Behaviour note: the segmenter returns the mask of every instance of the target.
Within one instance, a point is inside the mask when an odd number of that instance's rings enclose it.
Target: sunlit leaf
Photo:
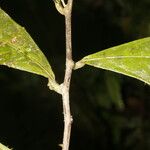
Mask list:
[[[55,77],[50,65],[49,64],[46,58],[42,52],[35,43],[25,29],[12,20],[1,8],[0,11],[0,65],[5,65],[9,67],[26,71],[40,75],[41,75],[49,79],[49,86],[55,86]]]
[[[20,26],[11,19],[4,11],[0,9],[0,64],[9,66],[10,67],[18,69],[27,71],[41,75],[47,77],[54,79],[54,75],[47,60],[43,54],[37,46],[29,35],[24,28]]]
[[[2,144],[0,142],[0,150],[12,150]]]
[[[118,46],[113,47],[87,56],[83,58],[83,59],[76,63],[76,68],[82,67],[85,64],[100,68],[112,71],[136,78],[140,80],[146,82],[144,83],[150,84],[150,38],[146,38],[142,39],[131,42]]]

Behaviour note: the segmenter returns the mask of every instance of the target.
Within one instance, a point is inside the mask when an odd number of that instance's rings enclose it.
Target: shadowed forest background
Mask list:
[[[71,87],[71,104],[72,114],[74,119],[71,139],[70,150],[150,150],[150,87],[141,81],[118,74],[87,66],[73,72]],[[62,148],[58,146],[62,143],[63,124],[63,120],[61,96],[49,90],[47,86],[47,79],[33,74],[1,66],[0,68],[0,142],[11,147],[15,150],[58,150]],[[140,38],[150,36],[150,0],[74,0],[72,25],[73,35],[73,58],[76,61],[89,54],[117,45]],[[56,75],[56,79],[60,84],[63,80],[65,65],[65,34],[64,17],[59,14],[56,10],[52,0],[0,0],[0,7],[12,17],[16,22],[25,27],[28,32],[46,56],[50,63]]]

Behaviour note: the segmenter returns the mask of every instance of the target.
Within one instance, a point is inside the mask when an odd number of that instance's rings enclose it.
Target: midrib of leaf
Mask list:
[[[127,58],[131,59],[129,58],[138,58],[136,59],[140,58],[144,58],[149,59],[150,57],[150,56],[106,56],[106,57],[92,58],[87,58],[85,57],[84,61],[85,63],[86,59],[89,61],[92,61],[106,59],[104,60],[109,59],[118,59],[122,58],[122,59]]]
[[[144,57],[142,56],[110,56],[112,57],[107,56],[109,57],[94,58],[88,58],[86,61],[86,56],[83,62],[84,63],[85,63],[91,66],[95,66],[95,67],[108,70],[113,71],[115,70],[114,69],[105,67],[102,66],[104,65],[100,65],[96,63],[92,64],[88,62],[90,62],[100,60],[107,60],[105,59],[109,60],[114,59],[112,60],[117,59],[123,58],[121,59],[128,58],[133,58],[140,59]],[[124,68],[123,69],[121,65],[116,65],[118,66],[114,65],[116,66],[114,67],[119,69],[115,69],[116,74],[117,73],[120,73],[125,75],[130,76],[134,78],[136,78],[150,85],[150,83],[149,74],[146,78],[147,78],[147,81],[145,80],[145,74],[144,77],[141,75],[142,73],[142,71],[145,71],[141,68],[140,74],[141,72],[140,76],[139,77],[139,72],[135,71],[134,72],[131,70]],[[144,56],[145,59],[150,59],[150,56]],[[149,69],[150,71],[150,66]],[[119,70],[121,71],[118,71]]]
[[[145,38],[129,42],[121,45],[106,49],[90,55],[86,56],[82,59],[76,63],[75,69],[81,68],[82,67],[87,64],[88,65],[103,69],[113,71],[119,73],[136,78],[143,81],[148,84],[150,85],[150,37],[146,37],[148,38]]]

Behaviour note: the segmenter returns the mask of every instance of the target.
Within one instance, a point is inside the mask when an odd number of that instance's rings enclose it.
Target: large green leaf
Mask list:
[[[10,67],[18,69],[27,71],[41,75],[50,78],[54,79],[54,75],[49,64],[47,60],[43,54],[40,50],[26,31],[26,30],[13,21],[4,11],[0,9],[0,64],[9,66]]]
[[[50,65],[49,64],[45,56],[44,55],[32,39],[25,29],[12,20],[1,8],[0,10],[0,65],[5,65],[9,67],[18,69],[41,75],[48,78],[49,80],[49,86],[54,86],[55,88],[55,77]]]
[[[148,84],[150,84],[150,38],[148,37],[149,38],[145,38],[131,42],[118,46],[113,47],[87,56],[83,58],[83,59],[76,63],[76,68],[78,68],[85,64],[100,68],[112,71],[119,73],[125,74],[125,75],[133,77],[143,81]]]

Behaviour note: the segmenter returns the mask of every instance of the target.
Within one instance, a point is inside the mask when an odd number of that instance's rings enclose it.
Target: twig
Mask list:
[[[56,91],[62,95],[63,108],[64,120],[64,127],[63,140],[63,144],[59,144],[62,146],[62,150],[69,150],[70,139],[71,131],[71,125],[73,120],[71,115],[70,108],[69,91],[70,93],[70,82],[72,74],[73,69],[74,67],[74,63],[72,57],[72,41],[71,24],[71,18],[72,10],[73,0],[68,0],[67,4],[66,5],[64,0],[54,0],[56,8],[60,14],[64,15],[65,17],[66,36],[66,66],[64,80],[63,84],[60,85],[58,89],[60,89]]]
[[[67,6],[66,5],[64,1],[65,0],[61,0],[63,7]]]
[[[71,115],[70,108],[69,96],[70,86],[70,82],[72,74],[73,66],[74,68],[74,63],[72,59],[72,40],[71,35],[72,37],[71,30],[71,20],[72,8],[73,0],[68,0],[68,2],[66,6],[64,8],[65,23],[66,29],[66,67],[64,81],[62,87],[62,95],[63,105],[64,123],[64,128],[63,141],[62,150],[69,150],[70,137],[71,133],[71,125],[73,120]]]

